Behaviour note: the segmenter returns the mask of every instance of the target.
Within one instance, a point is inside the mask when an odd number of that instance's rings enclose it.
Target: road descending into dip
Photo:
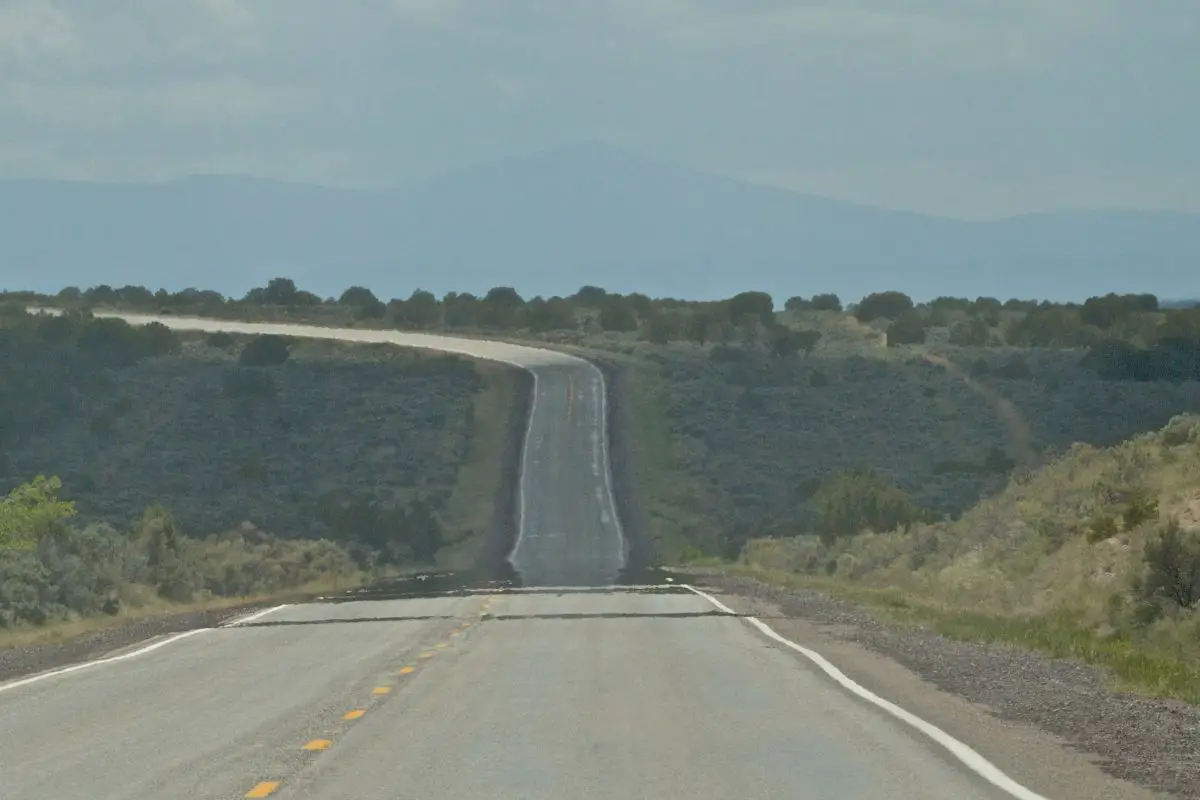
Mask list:
[[[738,617],[718,599],[692,587],[615,585],[627,552],[609,485],[604,378],[593,365],[568,355],[502,343],[405,333],[121,315],[135,324],[155,320],[174,328],[328,338],[429,348],[515,364],[535,373],[536,392],[524,445],[519,532],[511,558],[524,586],[509,592],[452,592],[420,597],[341,598],[269,609],[221,628],[190,631],[92,662],[0,685],[0,794],[4,799],[107,800],[258,797],[381,800],[400,797],[433,800],[695,798],[822,800],[1040,798],[948,734],[856,685],[818,655],[781,637],[759,619]]]

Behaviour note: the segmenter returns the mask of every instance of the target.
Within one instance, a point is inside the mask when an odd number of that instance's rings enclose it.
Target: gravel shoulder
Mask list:
[[[256,603],[217,609],[193,611],[149,617],[104,628],[59,642],[38,644],[0,649],[0,683],[26,676],[104,657],[162,636],[203,628],[217,627],[241,616],[272,605],[268,603]]]
[[[1107,688],[1105,671],[1084,663],[1054,659],[1009,647],[952,641],[930,631],[887,622],[847,602],[814,591],[783,588],[714,570],[696,569],[688,573],[723,596],[735,610],[760,616],[782,634],[822,653],[855,681],[930,721],[981,752],[1012,777],[1051,798],[1087,800],[1105,798],[1200,797],[1200,710],[1182,703],[1127,695]]]

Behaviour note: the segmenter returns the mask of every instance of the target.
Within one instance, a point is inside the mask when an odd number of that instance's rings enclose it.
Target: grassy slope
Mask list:
[[[840,554],[833,576],[803,572],[815,546],[808,538],[751,540],[742,561],[724,568],[771,582],[816,588],[853,600],[893,619],[931,626],[950,637],[1010,644],[1109,666],[1122,688],[1200,703],[1200,624],[1189,617],[1155,623],[1149,630],[1132,631],[1124,621],[1130,582],[1141,569],[1140,554],[1158,518],[1111,538],[1088,542],[1087,529],[1105,487],[1148,486],[1160,499],[1160,518],[1176,514],[1185,525],[1200,525],[1200,444],[1164,446],[1162,432],[1150,432],[1181,411],[1199,410],[1197,386],[1100,382],[1078,366],[1079,352],[963,349],[940,345],[886,351],[871,330],[837,314],[799,320],[799,327],[819,327],[827,334],[809,367],[844,376],[848,361],[859,371],[878,370],[878,376],[858,388],[855,426],[843,429],[845,447],[853,450],[856,430],[878,433],[880,445],[897,456],[897,472],[930,474],[933,460],[961,457],[952,447],[973,447],[976,461],[986,446],[998,444],[1018,463],[1014,477],[980,473],[960,519],[918,528],[911,534],[866,535]],[[627,342],[605,345],[638,356],[634,385],[640,488],[658,540],[678,543],[664,551],[686,562],[698,544],[707,550],[729,520],[720,484],[728,479],[715,459],[698,459],[687,429],[720,435],[736,409],[709,414],[696,426],[694,409],[712,403],[722,381],[693,382],[679,380],[681,362],[699,366],[698,353],[678,344],[663,348]],[[932,447],[894,451],[887,438],[903,426],[895,423],[896,380],[922,385],[915,411],[941,417],[944,433]],[[838,417],[835,403],[827,405],[833,416],[793,415],[794,403],[780,403],[767,424],[828,428]],[[816,450],[799,450],[758,463],[759,480],[771,482],[804,458],[840,457]],[[1011,380],[969,373],[967,367],[982,357],[990,370],[1019,357],[1030,366],[1030,376]],[[724,458],[741,458],[736,439],[727,437],[720,445]],[[911,357],[937,361],[950,368],[929,371]],[[871,464],[875,454],[868,447],[853,458]],[[793,400],[809,390],[792,382]],[[752,442],[741,452],[761,460]],[[721,563],[707,557],[689,559],[694,563]],[[881,366],[864,367],[862,358]]]
[[[1144,434],[1108,449],[1081,445],[1026,478],[1012,481],[1002,494],[983,501],[956,522],[917,526],[908,533],[863,534],[836,553],[837,570],[830,576],[814,576],[805,563],[818,546],[807,538],[751,541],[737,570],[772,581],[817,587],[883,609],[893,617],[932,624],[945,635],[966,639],[1007,642],[1062,656],[1076,657],[1111,668],[1125,688],[1200,704],[1200,618],[1188,611],[1141,628],[1130,623],[1130,586],[1142,571],[1141,553],[1164,519],[1176,517],[1185,528],[1200,526],[1200,418],[1182,417],[1161,431]],[[1159,509],[1147,520],[1128,526],[1123,523],[1103,538],[1093,532],[1093,521],[1107,514],[1120,520],[1123,504],[1112,497],[1132,488],[1143,488],[1159,501]]]
[[[373,489],[376,496],[401,496],[417,488],[445,494],[439,515],[450,543],[438,554],[438,566],[458,570],[475,559],[489,532],[503,465],[501,457],[510,422],[517,382],[511,370],[482,362],[468,362],[472,378],[464,382],[455,369],[410,372],[406,367],[430,361],[425,353],[305,341],[289,368],[306,384],[332,383],[318,397],[306,392],[302,417],[338,408],[369,412],[358,423],[374,427],[373,444],[394,446],[419,483],[390,486],[387,470],[375,468],[363,475],[330,471],[330,449],[344,447],[355,461],[365,457],[356,436],[346,437],[335,419],[329,419],[314,433],[326,457],[307,460],[320,468],[309,477],[323,486]],[[116,429],[98,433],[85,414],[54,430],[42,430],[7,451],[7,465],[15,475],[32,458],[50,474],[63,472],[70,492],[70,469],[55,469],[55,443],[83,442],[120,468],[109,470],[110,487],[86,482],[73,493],[84,521],[98,518],[124,522],[123,508],[135,514],[151,502],[160,500],[169,507],[185,496],[195,501],[175,515],[195,534],[210,533],[200,516],[191,520],[187,511],[198,503],[211,507],[215,498],[202,496],[193,480],[183,495],[178,476],[144,463],[151,442],[164,453],[186,454],[191,445],[178,421],[181,414],[211,435],[193,440],[201,452],[237,448],[251,454],[271,451],[273,442],[254,440],[256,414],[230,406],[231,419],[249,413],[236,444],[204,426],[220,425],[226,410],[216,407],[199,414],[205,396],[192,384],[219,384],[220,375],[230,368],[228,355],[205,347],[200,336],[187,336],[184,356],[115,371],[112,396],[151,396],[149,403],[125,404]],[[0,629],[0,648],[55,642],[149,617],[220,608],[348,588],[370,579],[365,573],[349,571],[319,579],[279,594],[254,594],[244,597],[200,597],[189,603],[168,602],[139,586],[122,587],[122,609],[117,615],[59,620],[34,628]],[[281,512],[283,520],[299,510],[286,508],[317,488],[317,483],[299,492],[290,477],[265,483],[250,481],[248,502],[217,504],[241,520]],[[301,409],[285,391],[262,412],[272,417]],[[441,424],[425,419],[428,403],[419,396],[428,382]],[[114,506],[96,490],[118,490],[121,505]],[[211,466],[211,459],[191,454],[190,460],[202,469]],[[280,430],[261,425],[266,439],[281,439]],[[357,390],[368,399],[345,402],[344,393]],[[288,378],[278,375],[286,390]]]
[[[441,517],[453,540],[438,555],[438,567],[449,570],[459,570],[471,566],[478,556],[483,536],[487,535],[493,523],[494,501],[501,487],[506,438],[520,384],[513,369],[484,362],[476,362],[476,370],[482,380],[482,389],[474,395],[471,411],[471,435],[468,441],[468,450],[459,467],[456,479]]]

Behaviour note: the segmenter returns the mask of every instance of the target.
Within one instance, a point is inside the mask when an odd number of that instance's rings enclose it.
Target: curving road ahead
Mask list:
[[[838,684],[840,673],[754,620],[737,619],[716,599],[684,587],[612,587],[623,563],[624,545],[608,485],[603,380],[596,368],[569,356],[505,344],[396,333],[162,318],[171,327],[281,333],[434,348],[522,365],[536,373],[537,396],[525,448],[521,534],[511,557],[527,588],[516,591],[401,599],[331,601],[275,608],[226,627],[184,633],[96,662],[0,685],[0,796],[6,800],[279,797],[330,800],[548,798],[794,798],[799,800],[1040,798],[943,734]]]

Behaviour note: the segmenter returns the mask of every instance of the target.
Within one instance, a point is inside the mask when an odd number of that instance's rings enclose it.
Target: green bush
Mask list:
[[[907,295],[898,291],[886,291],[870,294],[863,298],[854,309],[854,315],[860,322],[867,323],[880,318],[895,320],[907,312],[911,312],[915,309],[912,299]]]
[[[990,330],[985,320],[978,317],[973,317],[969,319],[960,321],[951,326],[948,336],[949,342],[954,345],[968,347],[979,347],[986,346],[990,340]]]
[[[901,312],[887,328],[887,346],[891,347],[910,344],[920,344],[926,341],[926,329],[925,324],[919,314],[914,311]]]
[[[813,310],[841,312],[843,307],[838,295],[834,294],[817,294],[812,298],[811,303]]]
[[[837,539],[856,535],[867,530],[880,532],[906,528],[924,516],[903,491],[872,470],[854,470],[841,473],[820,487],[814,494],[812,500],[816,515],[815,522],[816,531],[824,542],[831,543]]]
[[[246,366],[258,367],[269,366],[279,366],[286,362],[290,356],[290,340],[286,337],[269,334],[257,336],[244,346],[239,356],[239,363]]]
[[[1143,557],[1144,573],[1135,585],[1135,594],[1145,603],[1157,610],[1160,614],[1173,609],[1192,609],[1200,600],[1200,533],[1195,530],[1183,530],[1177,518],[1172,518],[1164,524],[1158,534],[1146,543]]]
[[[1143,487],[1138,487],[1127,492],[1122,513],[1122,521],[1126,530],[1131,530],[1144,523],[1158,517],[1158,499],[1149,491]]]
[[[1114,515],[1108,512],[1102,512],[1095,515],[1087,524],[1087,540],[1091,543],[1095,543],[1115,537],[1119,532],[1117,521]]]

